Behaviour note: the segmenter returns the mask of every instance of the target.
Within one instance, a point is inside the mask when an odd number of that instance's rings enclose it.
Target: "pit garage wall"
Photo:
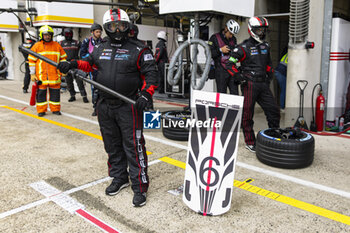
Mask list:
[[[24,74],[20,71],[20,66],[21,64],[24,60],[23,55],[18,50],[18,46],[22,44],[21,33],[17,32],[9,32],[8,35],[11,41],[10,46],[12,50],[13,67],[13,71],[12,75],[8,78],[18,80],[22,82],[24,78]],[[102,25],[102,19],[104,14],[109,8],[108,6],[96,5],[94,7],[94,22],[98,23]],[[87,29],[83,28],[85,29],[80,29],[80,35],[78,29],[74,29],[74,39],[77,39],[81,41],[85,38],[90,36],[90,29]],[[19,17],[24,21],[26,20],[26,15],[23,13],[19,13]],[[93,1],[100,2],[105,2],[105,0],[95,0]],[[35,31],[36,29],[27,27],[30,29]],[[103,32],[102,37],[106,36],[105,32],[104,34]],[[24,72],[24,65],[22,68]]]
[[[312,90],[315,84],[320,82],[321,62],[323,27],[323,23],[324,1],[314,0],[310,0],[309,32],[308,40],[315,43],[315,48],[307,50],[305,49],[293,49],[289,48],[288,66],[287,75],[286,111],[285,115],[285,123],[290,126],[294,124],[298,116],[299,98],[299,89],[296,83],[299,80],[307,80],[308,84],[304,94],[304,116],[309,127],[312,116],[311,107],[311,100]]]

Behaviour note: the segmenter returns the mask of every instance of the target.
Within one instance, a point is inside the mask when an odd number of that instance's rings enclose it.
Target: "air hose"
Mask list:
[[[323,132],[315,132],[304,129],[301,129],[301,130],[311,134],[314,134],[322,136],[338,136],[350,130],[350,127],[349,127],[344,130],[340,132],[333,133]],[[350,140],[350,137],[349,138]]]
[[[195,27],[194,38],[184,42],[177,48],[169,65],[168,71],[168,75],[167,80],[170,85],[176,85],[180,79],[182,75],[183,55],[183,51],[189,46],[194,45],[192,54],[193,60],[191,75],[191,85],[193,89],[197,90],[201,90],[205,83],[210,70],[211,60],[211,52],[209,47],[204,40],[199,39],[199,17],[196,13],[195,20]],[[197,74],[198,64],[197,58],[198,56],[198,44],[205,48],[205,52],[206,58],[205,67],[203,72],[201,76]],[[174,71],[177,62],[178,68],[174,77]],[[197,83],[197,79],[200,81]]]
[[[7,71],[9,63],[8,59],[5,55],[1,60],[0,62],[0,66],[1,68],[4,64],[5,66],[4,68],[0,70],[0,74],[5,73]]]

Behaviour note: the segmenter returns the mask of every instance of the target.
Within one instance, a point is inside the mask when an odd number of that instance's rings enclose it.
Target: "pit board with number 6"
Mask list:
[[[234,95],[199,91],[193,91],[191,102],[192,114],[191,121],[196,120],[190,130],[184,185],[183,200],[187,206],[196,212],[205,215],[219,215],[225,213],[230,209],[233,186],[235,165],[236,161],[240,127],[243,105],[243,97]]]

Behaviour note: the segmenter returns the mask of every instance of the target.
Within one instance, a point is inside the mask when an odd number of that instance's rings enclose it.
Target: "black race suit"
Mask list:
[[[122,101],[104,92],[99,90],[99,98],[96,109],[101,133],[103,138],[105,149],[109,157],[108,162],[109,175],[122,183],[128,180],[128,175],[127,166],[129,166],[129,175],[132,182],[132,188],[134,192],[147,192],[149,181],[147,173],[147,165],[148,161],[145,146],[145,142],[142,131],[143,129],[143,116],[142,112],[137,110],[133,105]],[[84,61],[78,61],[78,68],[88,72],[92,71],[92,65],[97,69],[96,81],[101,84],[125,96],[135,100],[136,96],[139,91],[146,91],[152,96],[157,83],[157,68],[151,50],[140,42],[130,40],[120,44],[113,43],[107,36],[103,42],[95,47],[91,55]]]
[[[231,51],[231,57],[227,67],[230,73],[235,75],[239,72],[236,68],[235,63],[240,62],[241,64],[241,73],[247,81],[240,86],[244,96],[243,118],[242,124],[246,145],[255,145],[255,136],[253,128],[254,122],[253,120],[255,103],[257,102],[262,108],[266,116],[269,128],[279,127],[280,119],[280,111],[275,99],[270,89],[269,85],[273,75],[270,53],[270,47],[267,42],[261,43],[257,42],[251,37]]]
[[[28,54],[24,52],[22,52],[23,55],[25,59],[25,74],[23,84],[23,90],[28,90],[31,79],[30,76],[30,72],[28,60]],[[22,46],[28,49],[29,49],[33,48],[31,47],[36,43],[34,41],[27,43],[23,43]]]
[[[227,40],[222,31],[211,36],[208,43],[210,47],[213,61],[214,59],[215,71],[215,76],[217,88],[217,92],[222,93],[227,93],[227,88],[229,88],[230,94],[238,95],[238,82],[236,82],[228,72],[226,68],[227,61],[229,58],[229,54],[223,54],[220,50],[220,48],[226,45],[231,49],[235,47],[237,42],[234,36],[229,40]]]
[[[165,63],[167,63],[169,62],[167,52],[166,41],[162,39],[160,39],[156,46],[155,57],[156,62],[158,67],[158,79],[159,89],[159,93],[164,93],[164,88],[165,90],[166,86],[164,86],[165,80],[165,76],[164,78],[165,72]]]
[[[80,41],[74,40],[64,40],[60,42],[60,44],[66,53],[67,55],[67,61],[75,60],[79,59],[79,52],[81,45]],[[74,79],[70,73],[69,72],[66,76],[67,88],[71,96],[75,96],[76,92],[75,93],[73,81]],[[86,97],[87,96],[85,88],[82,80],[80,79],[75,79],[76,82],[78,86],[80,93],[82,97]]]

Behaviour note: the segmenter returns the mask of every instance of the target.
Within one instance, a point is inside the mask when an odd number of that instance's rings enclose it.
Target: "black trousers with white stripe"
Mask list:
[[[145,141],[143,135],[143,117],[142,112],[136,110],[133,105],[119,101],[109,101],[104,99],[100,99],[97,104],[97,112],[98,120],[104,144],[105,149],[108,155],[108,166],[109,176],[123,183],[128,180],[129,175],[132,183],[132,188],[134,192],[147,192],[149,184],[149,180],[147,172],[147,168],[148,160],[145,147]],[[129,173],[127,169],[129,166]]]

